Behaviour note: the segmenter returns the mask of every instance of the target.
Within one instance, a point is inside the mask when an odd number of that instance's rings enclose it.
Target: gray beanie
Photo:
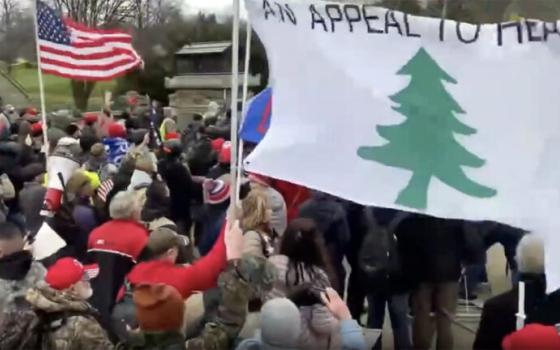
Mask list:
[[[264,304],[261,310],[261,339],[262,345],[261,349],[266,350],[289,349],[297,349],[299,337],[301,330],[301,320],[300,313],[297,307],[293,302],[286,298],[277,298],[269,301]]]

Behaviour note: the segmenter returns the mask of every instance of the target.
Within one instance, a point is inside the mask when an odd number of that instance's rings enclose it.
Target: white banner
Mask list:
[[[267,135],[247,161],[248,170],[301,184],[364,204],[418,211],[445,218],[486,219],[499,221],[543,233],[558,246],[560,195],[560,90],[557,86],[560,75],[560,36],[557,24],[529,20],[513,23],[474,25],[445,20],[416,17],[368,5],[330,3],[321,1],[284,1],[246,0],[251,22],[267,50],[274,94],[271,126]],[[548,268],[549,288],[560,288],[560,276]],[[560,267],[560,262],[547,251],[547,265]]]

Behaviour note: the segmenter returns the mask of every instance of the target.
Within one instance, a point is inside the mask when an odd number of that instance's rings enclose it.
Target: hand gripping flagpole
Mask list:
[[[37,67],[39,87],[42,122],[42,126],[45,158],[48,162],[49,150],[49,145],[47,131],[47,122],[45,100],[43,79],[41,65],[41,60],[39,39],[38,30],[38,1],[35,1],[34,16],[34,26],[36,46],[37,63]]]
[[[239,135],[238,108],[237,110],[239,83],[239,33],[240,11],[240,0],[233,0],[233,15],[232,38],[232,67],[231,90],[231,165],[231,201],[233,208],[237,211],[239,203],[237,199],[238,187],[238,173],[239,171],[237,159],[238,153],[238,139]]]
[[[242,108],[242,112],[246,113],[247,109],[248,89],[249,74],[250,62],[251,51],[252,29],[249,18],[247,19],[246,26],[246,37],[244,74],[243,81]],[[236,183],[237,184],[235,201],[239,203],[240,197],[240,186],[241,180],[244,143],[243,139],[239,139],[238,151],[237,158],[237,169],[238,167]]]

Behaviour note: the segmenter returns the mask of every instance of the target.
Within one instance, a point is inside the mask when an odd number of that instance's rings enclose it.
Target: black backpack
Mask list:
[[[368,279],[371,282],[385,281],[391,275],[400,273],[402,269],[401,262],[397,246],[397,239],[394,232],[400,222],[409,214],[405,212],[398,212],[393,218],[387,226],[380,226],[373,213],[374,208],[366,207],[363,212],[365,223],[367,225],[368,231],[365,236],[358,254],[358,266]]]
[[[133,292],[132,287],[129,282],[125,280],[124,285],[125,292],[123,297],[115,306],[112,311],[111,317],[112,325],[111,323],[112,331],[118,338],[120,342],[125,343],[129,342],[132,339],[128,329],[133,330],[138,328],[138,323],[136,317],[136,308],[133,299]]]

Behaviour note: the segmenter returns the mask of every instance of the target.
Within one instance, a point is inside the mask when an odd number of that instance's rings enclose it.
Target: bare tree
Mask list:
[[[14,20],[21,11],[18,0],[0,0],[0,14],[1,26],[0,31],[7,32],[14,26]]]
[[[19,2],[16,0],[0,0],[0,41],[3,45],[1,46],[6,46],[13,41],[15,33],[16,21],[21,14],[21,10],[19,6]],[[4,60],[7,65],[8,73],[11,73],[11,65],[17,58],[17,51],[7,47],[6,47],[0,51],[0,60]]]
[[[136,20],[136,25],[138,29],[142,29],[165,24],[168,20],[178,13],[178,6],[176,0],[134,0],[135,10],[137,15]]]
[[[125,22],[134,17],[135,6],[134,1],[128,0],[51,0],[55,8],[73,20],[94,28],[103,27],[115,23]]]

